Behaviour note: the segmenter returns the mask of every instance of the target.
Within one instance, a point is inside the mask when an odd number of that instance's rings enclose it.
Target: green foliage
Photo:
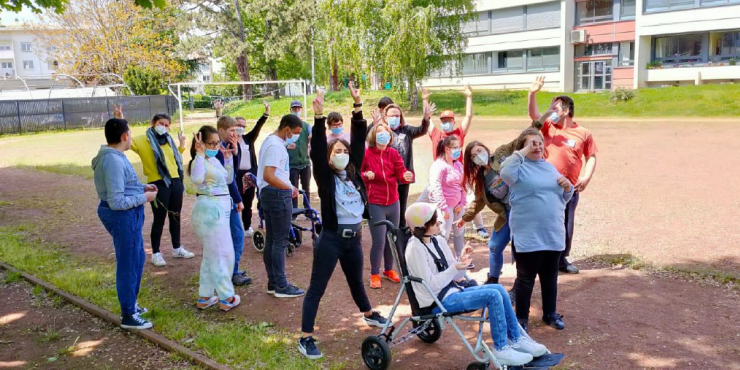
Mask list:
[[[123,76],[124,80],[136,95],[160,95],[164,90],[164,82],[162,74],[158,70],[148,67],[143,68],[136,66],[131,66],[126,69]]]
[[[620,87],[610,92],[610,101],[615,104],[622,102],[626,102],[632,100],[635,96],[634,90]]]
[[[647,69],[655,69],[661,67],[661,62],[656,60],[652,60],[654,61],[650,61],[647,65]]]

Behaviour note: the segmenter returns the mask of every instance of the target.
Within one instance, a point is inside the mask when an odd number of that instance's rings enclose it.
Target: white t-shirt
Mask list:
[[[244,171],[251,169],[251,160],[249,150],[250,146],[241,138],[238,143],[240,145],[241,153],[240,163],[238,165],[238,169]]]
[[[258,162],[260,165],[258,169],[257,180],[258,186],[260,190],[270,185],[264,179],[264,171],[265,167],[276,167],[275,175],[287,185],[291,185],[289,177],[290,170],[289,167],[289,156],[286,147],[286,141],[272,134],[268,136],[262,144],[259,151]]]

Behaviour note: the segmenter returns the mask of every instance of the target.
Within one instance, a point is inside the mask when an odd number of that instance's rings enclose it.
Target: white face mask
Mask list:
[[[489,153],[485,150],[483,150],[477,154],[476,157],[473,158],[473,162],[478,165],[480,166],[484,166],[488,165],[489,158],[490,160]]]
[[[240,136],[244,135],[245,131],[245,128],[241,127],[237,127],[236,130],[236,134]]]
[[[340,154],[335,154],[333,158],[332,159],[332,165],[338,170],[345,170],[345,169],[349,162],[349,155],[345,153],[338,153]]]
[[[550,117],[549,120],[554,124],[560,121],[561,119],[561,117],[555,112],[553,112]]]
[[[155,130],[159,135],[163,135],[166,134],[168,132],[167,128],[161,125],[157,125],[155,126]]]

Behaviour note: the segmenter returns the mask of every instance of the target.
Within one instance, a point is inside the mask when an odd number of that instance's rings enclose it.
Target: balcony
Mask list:
[[[662,67],[645,70],[647,82],[658,83],[692,82],[697,85],[706,82],[733,82],[740,79],[740,66],[736,65],[731,65],[729,63],[703,63],[685,64],[670,68],[664,68]]]

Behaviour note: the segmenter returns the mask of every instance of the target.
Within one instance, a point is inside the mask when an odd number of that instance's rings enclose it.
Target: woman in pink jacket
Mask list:
[[[452,221],[461,219],[466,203],[466,192],[462,185],[463,169],[459,159],[461,155],[460,139],[456,136],[452,135],[444,138],[437,143],[436,158],[430,169],[429,199],[431,203],[436,204],[438,209],[442,211],[444,223],[442,227],[443,237],[448,240],[452,237],[456,258],[460,256],[464,246],[464,225],[459,227]],[[468,267],[473,268],[472,261]]]

